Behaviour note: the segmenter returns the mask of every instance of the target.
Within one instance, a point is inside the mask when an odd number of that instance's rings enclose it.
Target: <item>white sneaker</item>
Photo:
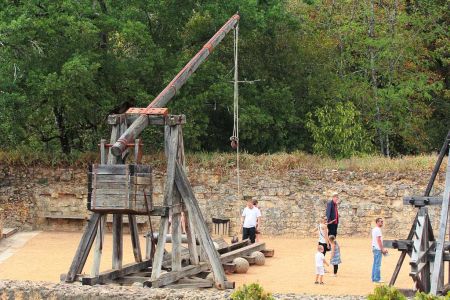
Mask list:
[[[378,284],[382,284],[386,282],[382,280],[378,280],[380,281],[375,281],[372,283]]]

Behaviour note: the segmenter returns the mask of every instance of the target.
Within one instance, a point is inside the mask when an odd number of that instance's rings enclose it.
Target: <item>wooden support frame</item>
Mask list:
[[[450,197],[450,157],[447,163],[444,196],[429,197],[444,157],[449,152],[450,138],[450,130],[447,134],[423,196],[404,197],[404,203],[420,208],[416,216],[410,231],[406,240],[384,241],[385,247],[395,248],[402,252],[398,261],[391,279],[389,285],[394,285],[400,270],[406,254],[411,255],[411,270],[410,274],[416,284],[416,288],[421,291],[429,292],[436,295],[443,290],[444,275],[443,268],[444,262],[450,259],[450,253],[447,252],[450,243],[446,241],[446,232],[448,224]],[[428,205],[441,205],[441,211],[439,227],[439,237],[435,240],[430,219],[426,207]],[[450,281],[450,263],[449,265],[449,283]]]
[[[178,287],[187,286],[211,286],[203,281],[190,281],[182,278],[201,273],[210,269],[214,272],[215,286],[220,289],[234,287],[234,283],[226,281],[225,271],[222,265],[222,260],[214,246],[207,227],[184,170],[184,151],[181,124],[185,121],[184,117],[168,117],[165,121],[165,141],[166,154],[168,161],[163,206],[153,208],[148,215],[160,215],[161,219],[154,259],[150,260],[147,251],[145,261],[142,257],[138,234],[136,215],[118,210],[112,210],[108,213],[113,213],[113,248],[112,269],[104,272],[99,271],[107,214],[99,213],[93,214],[79,246],[79,250],[66,278],[66,282],[72,282],[78,278],[85,284],[91,285],[112,282],[145,282],[147,286],[157,287],[172,285],[176,282]],[[127,214],[135,263],[123,265],[123,214]],[[101,163],[111,165],[124,163],[126,155],[116,157],[110,154],[106,157],[106,141],[102,140],[100,144]],[[109,120],[113,125],[111,136],[111,144],[126,129],[125,116],[116,117]],[[94,255],[94,264],[90,276],[79,276],[84,266],[88,254],[96,236],[97,240]],[[168,257],[164,249],[168,232],[169,216],[172,216],[172,254]],[[186,238],[188,245],[188,249],[182,247],[181,220],[181,214],[184,214],[186,225]],[[141,147],[135,147],[134,158],[139,161]],[[204,261],[200,262],[197,243],[204,254]],[[238,245],[232,246],[222,250],[231,253]],[[162,268],[169,268],[170,272],[162,274]],[[240,256],[250,254],[249,250],[244,250]],[[135,145],[141,145],[140,141],[136,140]],[[186,266],[186,259],[191,264]],[[147,274],[142,276],[135,273]]]
[[[444,245],[446,236],[446,232],[448,224],[448,219],[450,198],[450,158],[448,161],[446,172],[445,187],[441,212],[439,227],[439,233],[438,237],[436,241],[436,253],[434,263],[433,272],[431,278],[431,287],[430,292],[436,295],[438,291],[441,291],[443,287],[444,274],[443,265]]]

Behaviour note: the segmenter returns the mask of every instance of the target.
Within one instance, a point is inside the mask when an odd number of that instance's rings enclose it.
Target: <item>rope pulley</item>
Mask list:
[[[237,149],[239,142],[238,142],[239,140],[237,136],[231,136],[230,138],[231,144],[230,142],[232,149]]]

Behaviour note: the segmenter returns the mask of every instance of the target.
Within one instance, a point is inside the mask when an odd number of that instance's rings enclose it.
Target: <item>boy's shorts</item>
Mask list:
[[[316,275],[324,275],[324,267],[322,266],[318,266],[320,267],[316,267]]]

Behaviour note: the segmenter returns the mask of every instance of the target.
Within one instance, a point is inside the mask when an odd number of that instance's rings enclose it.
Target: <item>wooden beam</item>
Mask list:
[[[448,152],[449,148],[450,136],[450,132],[449,130],[442,146],[437,160],[433,170],[425,192],[425,196],[429,196],[437,175],[440,169],[443,159],[445,155]]]
[[[163,203],[164,206],[171,206],[172,204],[173,190],[174,186],[175,170],[177,154],[178,142],[178,130],[177,126],[170,129],[167,125],[165,128],[165,136],[166,154],[168,158],[167,167],[167,175],[166,179]],[[163,257],[166,237],[168,226],[168,218],[166,217],[161,218],[158,240],[156,247],[152,270],[152,275],[151,279],[155,280],[160,277],[161,272],[161,268]]]
[[[106,228],[106,215],[101,215],[99,223],[98,223],[96,239],[95,245],[93,262],[91,270],[91,275],[96,277],[99,273],[100,264],[102,253],[104,241],[105,232]]]
[[[112,232],[113,236],[112,253],[113,251],[112,258],[112,268],[115,269],[121,269],[122,267],[123,253],[123,221],[122,214],[114,214],[113,217],[113,223]]]
[[[428,205],[442,205],[443,200],[441,196],[430,197],[422,196],[408,196],[403,198],[403,204],[406,205],[412,205],[416,207],[422,207]]]
[[[219,255],[215,248],[204,219],[187,177],[179,163],[176,163],[175,178],[176,185],[188,210],[189,215],[193,221],[196,233],[199,235],[199,240],[208,257],[209,262],[213,271],[216,285],[217,288],[224,289],[225,287],[226,276],[220,261]]]
[[[78,274],[80,274],[85,264],[86,260],[91,248],[95,238],[97,231],[97,226],[99,222],[100,218],[100,214],[96,213],[92,214],[90,219],[81,239],[70,267],[65,280],[67,282],[73,282]]]
[[[209,269],[209,265],[206,263],[201,263],[197,265],[192,265],[182,268],[178,271],[174,271],[162,274],[158,278],[154,279],[152,278],[144,282],[144,286],[158,288],[172,283],[184,277],[192,276]]]
[[[113,269],[102,272],[97,276],[86,276],[82,277],[82,285],[89,285],[102,284],[128,275],[134,273],[141,271],[150,267],[151,265],[151,260],[145,260],[138,263],[132,263],[124,265],[121,269]]]
[[[434,262],[434,265],[431,277],[431,286],[430,293],[437,295],[438,290],[442,289],[441,285],[443,280],[443,257],[444,245],[446,233],[448,222],[449,203],[450,191],[450,158],[447,163],[445,186],[443,198],[443,201],[440,218],[438,239],[436,241],[436,254]]]
[[[129,226],[132,243],[134,257],[136,262],[140,262],[142,261],[142,257],[140,243],[138,229],[136,220],[136,216],[134,215],[129,214],[128,216],[129,222]]]
[[[252,244],[251,244],[245,247],[241,248],[235,250],[221,255],[219,260],[223,263],[232,262],[235,258],[240,257],[242,257],[250,254],[255,251],[260,251],[265,249],[266,247],[265,243],[260,242]]]
[[[219,254],[222,254],[233,251],[240,248],[250,245],[250,241],[249,239],[245,239],[236,243],[225,246],[218,249],[217,250]]]

